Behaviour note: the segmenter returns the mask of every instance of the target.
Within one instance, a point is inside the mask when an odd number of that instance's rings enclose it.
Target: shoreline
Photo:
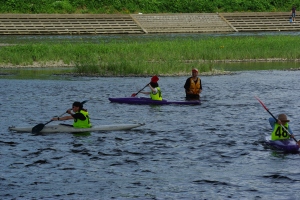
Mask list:
[[[71,68],[76,66],[73,64],[69,64],[65,63],[61,60],[59,61],[52,61],[38,62],[36,61],[31,64],[14,65],[10,63],[5,64],[1,63],[0,64],[0,69],[3,68],[52,68],[69,67]],[[265,58],[261,59],[237,59],[217,60],[198,60],[199,63],[243,63],[248,62],[252,63],[257,62],[283,62],[281,63],[288,62],[300,62],[300,59],[296,59],[278,58]],[[195,60],[184,60],[185,63],[195,62]]]
[[[0,69],[12,70],[17,69],[40,69],[51,68],[55,69],[64,68],[68,68],[72,69],[76,66],[73,64],[66,64],[61,60],[59,61],[36,62],[34,62],[31,64],[16,65],[10,64],[0,64]],[[211,61],[203,60],[197,62],[204,63],[243,63],[248,62],[252,63],[257,62],[283,62],[281,63],[290,62],[300,62],[300,59],[294,59],[274,58],[267,58],[263,59],[247,59],[225,60],[215,60]],[[103,75],[104,74],[99,74],[81,73],[72,72],[68,73],[57,73],[52,75],[69,76],[76,76],[99,77],[145,77],[152,76],[152,74],[139,74],[117,75],[108,73]],[[229,75],[235,74],[238,72],[225,71],[213,69],[211,71],[205,72],[199,72],[199,76],[208,76]],[[191,72],[177,72],[169,74],[159,74],[159,76],[164,77],[189,76]],[[285,69],[291,71],[296,71],[300,70],[300,66],[299,68],[295,68]],[[0,72],[0,75],[11,75],[10,73],[4,72],[6,73]],[[190,60],[185,62],[191,62]]]

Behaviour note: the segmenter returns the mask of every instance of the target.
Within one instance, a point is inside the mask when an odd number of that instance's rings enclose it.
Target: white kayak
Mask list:
[[[47,125],[39,132],[41,133],[60,133],[64,132],[71,133],[88,132],[99,131],[109,131],[126,130],[130,130],[130,129],[139,127],[145,125],[141,123],[136,123],[138,124],[123,124],[103,125],[99,125],[93,126],[90,128],[74,128],[73,126],[61,124],[57,125],[51,125],[47,126]],[[22,132],[32,132],[32,127],[9,127],[10,132],[11,131]]]

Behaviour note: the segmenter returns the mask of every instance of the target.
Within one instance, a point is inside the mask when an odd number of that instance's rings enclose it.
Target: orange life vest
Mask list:
[[[191,76],[190,81],[190,87],[188,92],[186,93],[189,94],[198,94],[199,96],[200,92],[200,88],[201,88],[200,82],[200,78],[197,78],[196,84],[192,77]]]

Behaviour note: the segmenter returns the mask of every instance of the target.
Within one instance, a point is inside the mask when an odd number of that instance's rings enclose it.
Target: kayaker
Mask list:
[[[269,122],[273,130],[271,134],[271,140],[278,140],[289,139],[290,137],[294,138],[293,132],[292,131],[288,123],[289,121],[286,114],[279,114],[278,117],[277,122],[273,117],[269,118]],[[289,133],[287,133],[281,125],[282,125],[287,129]]]
[[[202,91],[202,85],[201,80],[198,76],[198,69],[194,68],[192,70],[192,76],[187,79],[184,86],[186,94],[186,99],[189,100],[199,100],[200,98],[200,94]]]
[[[153,100],[157,100],[162,101],[162,95],[161,90],[157,82],[158,82],[159,79],[158,76],[154,76],[151,78],[151,82],[148,85],[151,90],[150,92],[145,92],[141,91],[141,93],[146,94],[150,94],[151,99]]]
[[[86,109],[84,109],[82,104],[81,103],[76,101],[76,102],[73,103],[72,108],[67,110],[66,113],[70,114],[70,116],[59,117],[55,117],[51,119],[54,121],[62,121],[72,119],[74,119],[73,127],[78,128],[90,128],[91,126],[89,115]],[[72,110],[73,112],[73,113],[71,112]]]

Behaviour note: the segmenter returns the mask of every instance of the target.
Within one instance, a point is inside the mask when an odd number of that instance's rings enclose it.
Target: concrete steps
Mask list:
[[[220,13],[220,16],[223,16],[231,25],[232,26],[239,32],[246,32],[267,31],[299,31],[300,29],[300,24],[296,21],[295,23],[291,23],[289,22],[290,12],[252,12],[250,13]]]
[[[6,14],[4,15],[0,15],[0,34],[44,34],[139,34],[144,33],[142,29],[135,23],[129,15],[110,15],[70,14],[24,14],[20,15],[10,14]]]
[[[205,13],[195,14],[184,13],[182,14],[137,14],[131,15],[139,24],[143,29],[147,33],[193,33],[214,32],[232,32],[233,30],[218,14],[212,13]]]
[[[134,34],[157,33],[208,33],[244,32],[267,31],[300,31],[300,22],[290,23],[289,20],[290,12],[246,12],[244,13],[191,13],[169,14],[0,14],[0,35],[19,34],[24,35],[28,34],[32,35],[39,34],[57,34],[55,35],[64,34]]]

